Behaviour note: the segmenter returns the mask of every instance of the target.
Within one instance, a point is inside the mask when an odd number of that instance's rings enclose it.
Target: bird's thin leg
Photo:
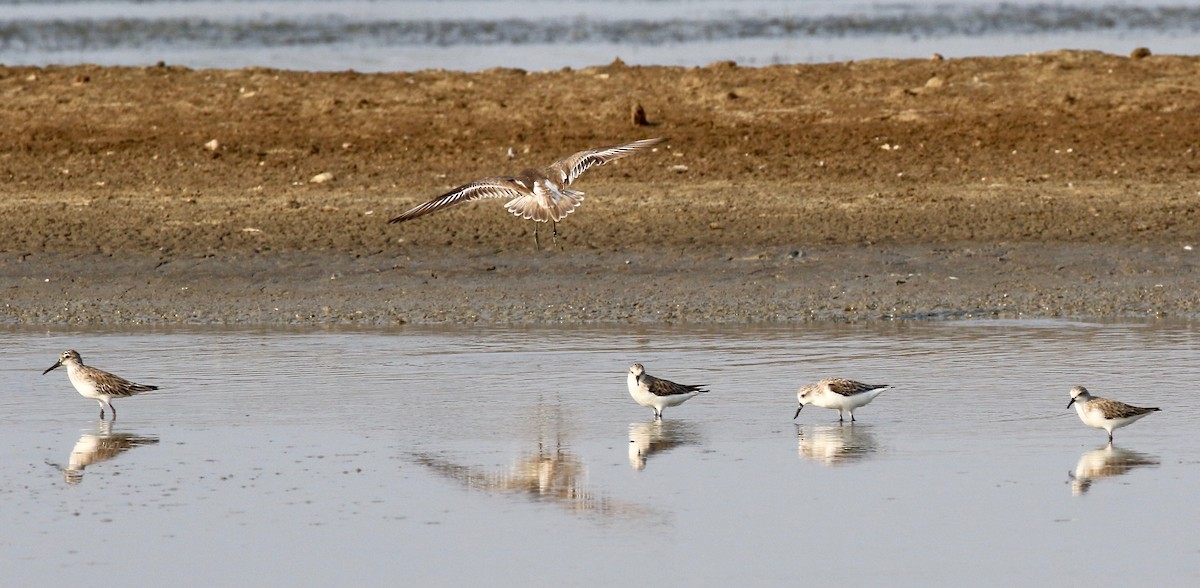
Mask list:
[[[557,222],[554,220],[553,225],[552,239],[554,244],[557,245],[560,250],[562,250],[562,246],[557,241],[558,232],[557,231]]]
[[[534,235],[535,241],[535,250],[540,250],[540,243],[538,233],[538,225],[535,221],[535,231]]]

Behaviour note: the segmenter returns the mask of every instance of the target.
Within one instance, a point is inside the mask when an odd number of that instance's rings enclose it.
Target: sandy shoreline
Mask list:
[[[671,68],[610,67],[537,73],[509,70],[378,74],[80,67],[0,68],[0,285],[6,293],[0,322],[10,324],[355,324],[651,322],[772,322],[980,316],[1193,317],[1200,311],[1194,247],[1200,233],[1200,59],[1189,57],[1124,58],[1085,51],[1042,55],[941,61],[875,61],[811,66]],[[574,150],[649,136],[670,136],[668,147],[590,171],[576,184],[589,198],[562,226],[563,250],[532,250],[532,224],[507,215],[496,201],[483,201],[394,226],[385,219],[460,182],[547,163]],[[634,126],[629,109],[641,103],[654,126]]]

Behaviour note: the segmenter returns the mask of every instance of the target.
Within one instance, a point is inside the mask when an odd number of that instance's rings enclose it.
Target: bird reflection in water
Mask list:
[[[874,437],[869,431],[869,425],[836,423],[838,424],[815,424],[797,425],[798,448],[799,456],[816,462],[825,466],[837,466],[862,460],[879,450]]]
[[[112,433],[112,421],[101,421],[93,433],[86,433],[81,436],[73,448],[65,467],[53,464],[62,470],[65,482],[70,485],[79,484],[83,478],[83,470],[89,466],[112,459],[129,450],[140,446],[157,444],[160,440],[156,437],[125,433]]]
[[[638,471],[644,470],[651,455],[666,452],[677,447],[698,444],[699,434],[691,423],[684,421],[666,421],[662,419],[655,419],[651,421],[631,423],[629,427],[629,442],[628,455],[631,467]]]
[[[453,480],[472,490],[526,497],[535,501],[552,503],[577,514],[623,517],[644,516],[652,512],[642,507],[613,500],[588,488],[587,483],[587,467],[578,456],[571,452],[565,432],[576,427],[566,422],[559,408],[539,406],[534,418],[535,449],[519,455],[507,471],[488,471],[484,468],[457,463],[441,455],[430,453],[416,453],[411,456],[415,462],[446,478]]]
[[[1081,456],[1073,472],[1067,472],[1071,480],[1072,494],[1078,496],[1087,493],[1094,481],[1105,478],[1121,476],[1139,467],[1160,465],[1156,457],[1129,450],[1116,448],[1110,443],[1101,448],[1086,452]]]

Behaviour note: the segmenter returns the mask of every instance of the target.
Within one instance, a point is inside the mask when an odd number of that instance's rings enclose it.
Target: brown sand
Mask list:
[[[995,59],[915,60],[746,68],[723,62],[702,68],[606,67],[538,73],[509,70],[375,74],[91,67],[0,68],[0,286],[6,294],[0,321],[14,324],[231,323],[518,323],[614,321],[732,322],[960,316],[1195,316],[1200,310],[1196,247],[1200,247],[1200,57],[1157,56],[1133,59],[1090,52],[1060,52]],[[482,200],[395,226],[385,220],[462,182],[544,164],[580,149],[655,136],[671,137],[667,147],[590,170],[573,186],[588,193],[586,203],[560,226],[562,249],[533,250],[532,223],[509,216],[496,200]],[[635,125],[633,109],[641,104],[649,125]]]

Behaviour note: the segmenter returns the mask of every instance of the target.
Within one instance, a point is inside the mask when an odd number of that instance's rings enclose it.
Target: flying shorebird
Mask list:
[[[885,384],[869,384],[842,378],[825,378],[814,384],[808,384],[803,386],[798,390],[797,395],[799,405],[793,419],[797,418],[806,404],[811,404],[824,408],[837,409],[839,413],[839,422],[844,420],[843,412],[850,414],[852,423],[855,421],[853,411],[869,403],[878,395],[890,387]]]
[[[112,398],[132,396],[147,391],[158,390],[157,386],[137,384],[94,367],[84,365],[78,352],[70,349],[62,353],[58,361],[44,371],[43,375],[61,366],[66,366],[69,379],[81,396],[96,400],[100,405],[100,419],[105,419],[105,406],[112,411],[112,419],[115,420],[117,412],[111,404]]]
[[[655,419],[662,419],[662,410],[666,407],[676,406],[697,395],[709,391],[702,388],[705,385],[685,385],[658,378],[645,373],[644,367],[638,362],[629,367],[627,379],[627,384],[630,395],[639,404],[653,409]]]
[[[460,203],[483,198],[510,198],[504,207],[515,216],[538,223],[553,222],[553,241],[557,245],[557,223],[582,204],[584,192],[568,189],[569,185],[589,168],[631,155],[664,142],[666,138],[651,138],[626,144],[585,150],[559,160],[542,169],[528,169],[515,176],[497,176],[485,178],[459,186],[392,219],[388,223],[398,223],[419,217]],[[535,224],[535,247],[540,249],[537,225]]]
[[[1114,429],[1126,426],[1160,409],[1136,407],[1118,401],[1092,396],[1084,386],[1075,386],[1070,390],[1071,400],[1066,407],[1074,406],[1082,422],[1089,426],[1106,430],[1108,434],[1108,442],[1114,441],[1112,433]]]

